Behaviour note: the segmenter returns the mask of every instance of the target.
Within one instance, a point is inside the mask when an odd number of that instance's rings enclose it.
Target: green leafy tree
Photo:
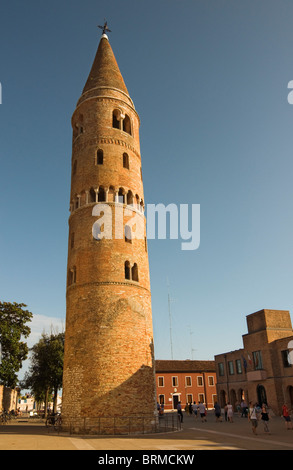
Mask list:
[[[54,410],[56,413],[57,401],[57,396],[58,390],[62,388],[63,365],[64,349],[64,333],[55,334],[51,333],[50,335],[43,333],[40,340],[31,349],[32,354],[31,359],[31,364],[29,370],[25,375],[24,379],[20,386],[23,388],[29,388],[34,396],[37,402],[45,401],[45,411],[47,411],[47,406],[49,394],[53,393]]]
[[[49,339],[49,355],[47,365],[50,371],[50,385],[51,383],[53,393],[54,411],[56,411],[57,403],[57,396],[58,390],[62,388],[63,371],[64,353],[64,346],[65,336],[64,332],[56,335],[51,335]]]
[[[28,345],[22,340],[28,337],[31,331],[27,323],[31,321],[33,314],[27,310],[25,310],[26,305],[22,303],[18,304],[19,303],[0,302],[0,338],[1,348],[0,383],[8,387],[14,388],[18,382],[17,373],[20,369],[24,360],[28,357]]]

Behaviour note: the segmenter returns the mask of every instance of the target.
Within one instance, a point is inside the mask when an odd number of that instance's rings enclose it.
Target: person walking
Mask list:
[[[229,422],[233,423],[233,407],[231,403],[229,401],[227,404],[227,417]]]
[[[193,411],[193,409],[191,401],[189,404],[189,413],[192,417]]]
[[[214,410],[215,410],[216,422],[221,422],[222,420],[221,410],[221,406],[216,402],[215,401]]]
[[[183,415],[182,411],[181,402],[179,401],[177,405],[177,411],[179,420],[180,418],[180,423],[183,423]]]
[[[201,421],[204,422],[206,422],[207,421],[206,416],[206,409],[204,403],[200,402],[199,403],[199,412],[201,417]]]
[[[224,413],[225,421],[227,421],[227,414],[228,408],[227,407],[227,403],[225,403],[224,409]]]
[[[197,407],[195,400],[192,406],[193,413],[195,417],[195,419],[197,419],[198,405]]]
[[[264,428],[264,432],[270,434],[268,425],[269,419],[269,415],[267,406],[264,402],[262,405],[261,412],[261,419],[263,422]]]
[[[282,414],[286,424],[286,429],[289,430],[291,429],[292,431],[292,424],[290,414],[290,412],[287,406],[287,404],[284,404],[282,408]]]
[[[255,435],[257,435],[257,424],[258,426],[257,412],[256,405],[252,405],[254,404],[251,402],[249,404],[248,415],[248,419],[251,423],[252,427],[252,430]]]
[[[247,410],[248,408],[246,403],[245,400],[242,400],[241,403],[241,417],[247,417]]]

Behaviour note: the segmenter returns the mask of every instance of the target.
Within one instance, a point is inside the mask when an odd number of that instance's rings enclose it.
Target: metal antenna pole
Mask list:
[[[192,349],[192,360],[194,360],[193,352],[198,350],[193,348]]]
[[[193,359],[192,355],[193,356],[192,340],[192,336],[193,332],[191,330],[191,326],[189,325],[186,326],[189,328],[190,340],[190,345],[191,359]]]
[[[188,325],[190,334],[190,345],[191,353],[191,357],[192,361],[194,359],[193,354],[194,351],[196,351],[198,350],[193,348],[192,339],[193,331],[191,331],[191,327],[192,326]]]
[[[171,306],[171,302],[169,290],[169,282],[167,278],[168,294],[168,302],[169,318],[170,334],[170,338],[171,356],[172,361],[173,359],[173,352],[172,335],[172,323]]]
[[[193,356],[192,341],[192,336],[193,332],[191,331],[191,327],[190,329],[190,341],[191,355],[191,359],[193,359],[192,354]]]

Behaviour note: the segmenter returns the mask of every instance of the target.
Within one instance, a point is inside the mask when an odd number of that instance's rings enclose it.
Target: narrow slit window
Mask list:
[[[129,169],[129,157],[127,153],[123,153],[123,166],[124,168]]]
[[[138,267],[136,263],[135,263],[132,268],[132,280],[137,282],[139,281],[138,274]]]
[[[130,264],[127,260],[125,263],[125,279],[130,280]]]
[[[99,149],[97,152],[97,163],[98,165],[102,165],[103,163],[103,150]]]
[[[76,282],[76,267],[71,268],[68,274],[68,284],[69,286],[75,284]]]

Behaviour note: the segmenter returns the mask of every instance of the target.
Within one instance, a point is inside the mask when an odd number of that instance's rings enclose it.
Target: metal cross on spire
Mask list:
[[[103,30],[103,34],[106,34],[106,32],[110,32],[112,31],[108,28],[107,23],[107,21],[105,21],[104,24],[104,26],[102,26],[98,25],[99,28]]]

